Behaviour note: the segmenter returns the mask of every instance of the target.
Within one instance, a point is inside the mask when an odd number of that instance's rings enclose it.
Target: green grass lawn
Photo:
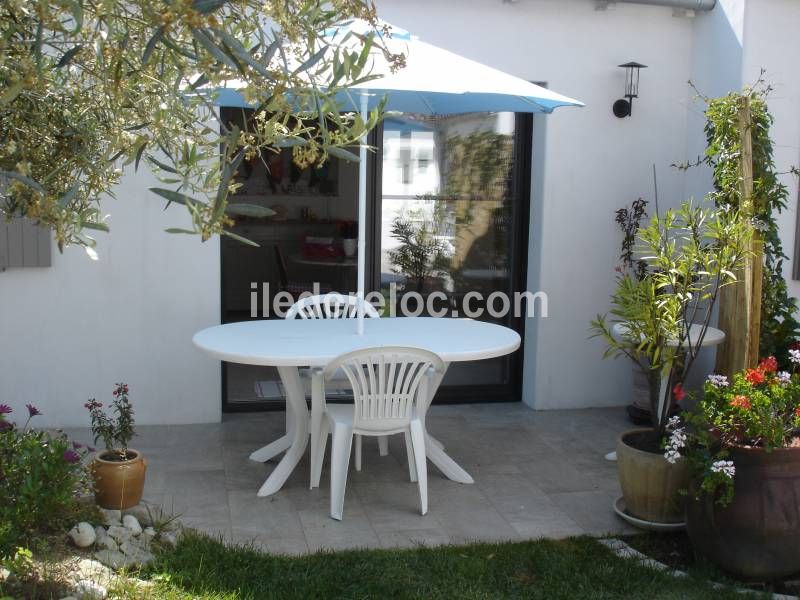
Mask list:
[[[192,598],[216,600],[287,598],[547,598],[654,598],[697,599],[743,598],[732,590],[713,590],[702,577],[675,578],[617,557],[592,538],[582,537],[556,541],[552,540],[400,550],[360,550],[295,557],[272,556],[244,547],[232,548],[203,535],[187,534],[176,549],[162,554],[144,576],[156,584],[146,593],[141,589],[115,589],[116,596],[127,599],[182,600]]]

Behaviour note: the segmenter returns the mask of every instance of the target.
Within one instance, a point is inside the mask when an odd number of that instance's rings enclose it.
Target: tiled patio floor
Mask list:
[[[327,460],[320,489],[308,490],[309,460],[304,459],[279,493],[260,499],[255,493],[276,462],[261,464],[248,460],[249,452],[283,434],[284,413],[226,414],[223,423],[210,425],[141,427],[133,446],[144,452],[149,462],[145,498],[179,514],[184,524],[224,536],[227,540],[252,542],[273,552],[302,553],[323,548],[388,547],[482,540],[511,540],[631,531],[611,510],[612,500],[619,495],[615,464],[604,460],[603,455],[613,448],[617,433],[629,427],[621,408],[535,412],[518,403],[432,407],[428,417],[428,428],[445,446],[448,453],[475,478],[475,485],[463,485],[446,480],[435,467],[429,467],[429,514],[419,515],[417,486],[409,482],[402,435],[390,438],[390,456],[380,458],[375,439],[365,439],[363,471],[355,472],[351,461],[343,522],[330,519]]]

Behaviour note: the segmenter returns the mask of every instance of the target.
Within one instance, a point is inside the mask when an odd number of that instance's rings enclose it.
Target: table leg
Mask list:
[[[258,462],[266,462],[270,460],[288,449],[292,445],[293,422],[293,409],[292,404],[287,398],[285,413],[285,428],[286,434],[267,445],[251,453],[249,459]]]
[[[297,367],[277,367],[284,387],[287,398],[287,423],[292,427],[285,437],[291,440],[288,450],[262,486],[258,492],[258,496],[267,496],[279,491],[302,457],[308,444],[309,438],[309,415],[305,400],[305,394]]]
[[[449,479],[460,483],[469,484],[475,483],[473,478],[448,455],[443,449],[443,444],[434,438],[427,432],[424,415],[427,413],[427,407],[423,414],[422,422],[426,437],[426,454],[428,459]],[[429,386],[429,392],[428,405],[429,407],[435,393],[439,387],[449,365],[449,363],[445,363],[445,369],[439,374],[435,375]]]

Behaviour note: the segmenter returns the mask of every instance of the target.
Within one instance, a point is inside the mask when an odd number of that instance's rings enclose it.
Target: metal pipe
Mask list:
[[[704,11],[710,11],[716,6],[716,0],[610,0],[612,1],[662,6],[689,10]]]

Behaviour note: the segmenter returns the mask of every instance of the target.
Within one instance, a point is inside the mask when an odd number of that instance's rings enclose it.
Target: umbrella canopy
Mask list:
[[[389,53],[406,55],[406,66],[393,73],[381,49],[372,50],[370,74],[381,77],[348,88],[337,95],[343,111],[361,112],[365,120],[368,111],[386,99],[385,109],[389,111],[435,115],[488,111],[493,112],[550,113],[556,108],[566,106],[584,106],[581,102],[425,42],[403,30],[390,26],[392,36],[382,39]],[[365,281],[366,187],[366,139],[361,140],[359,175],[358,297],[363,304]],[[360,37],[376,30],[365,21],[355,20],[325,32],[325,37],[331,46],[354,49],[361,45]],[[233,84],[232,88],[221,90],[217,100],[221,105],[248,106]],[[363,333],[363,310],[358,310],[357,333]]]
[[[581,102],[425,42],[401,29],[391,26],[391,37],[382,39],[390,53],[406,55],[406,66],[393,74],[382,52],[373,51],[370,73],[381,78],[353,86],[339,97],[345,104],[349,101],[353,110],[361,110],[362,106],[355,98],[368,93],[367,109],[371,109],[385,96],[387,100],[386,109],[392,111],[437,115],[485,111],[502,112],[549,113],[559,106],[584,106]],[[349,47],[361,42],[358,37],[373,31],[369,24],[357,20],[326,32],[325,36],[330,45]]]

